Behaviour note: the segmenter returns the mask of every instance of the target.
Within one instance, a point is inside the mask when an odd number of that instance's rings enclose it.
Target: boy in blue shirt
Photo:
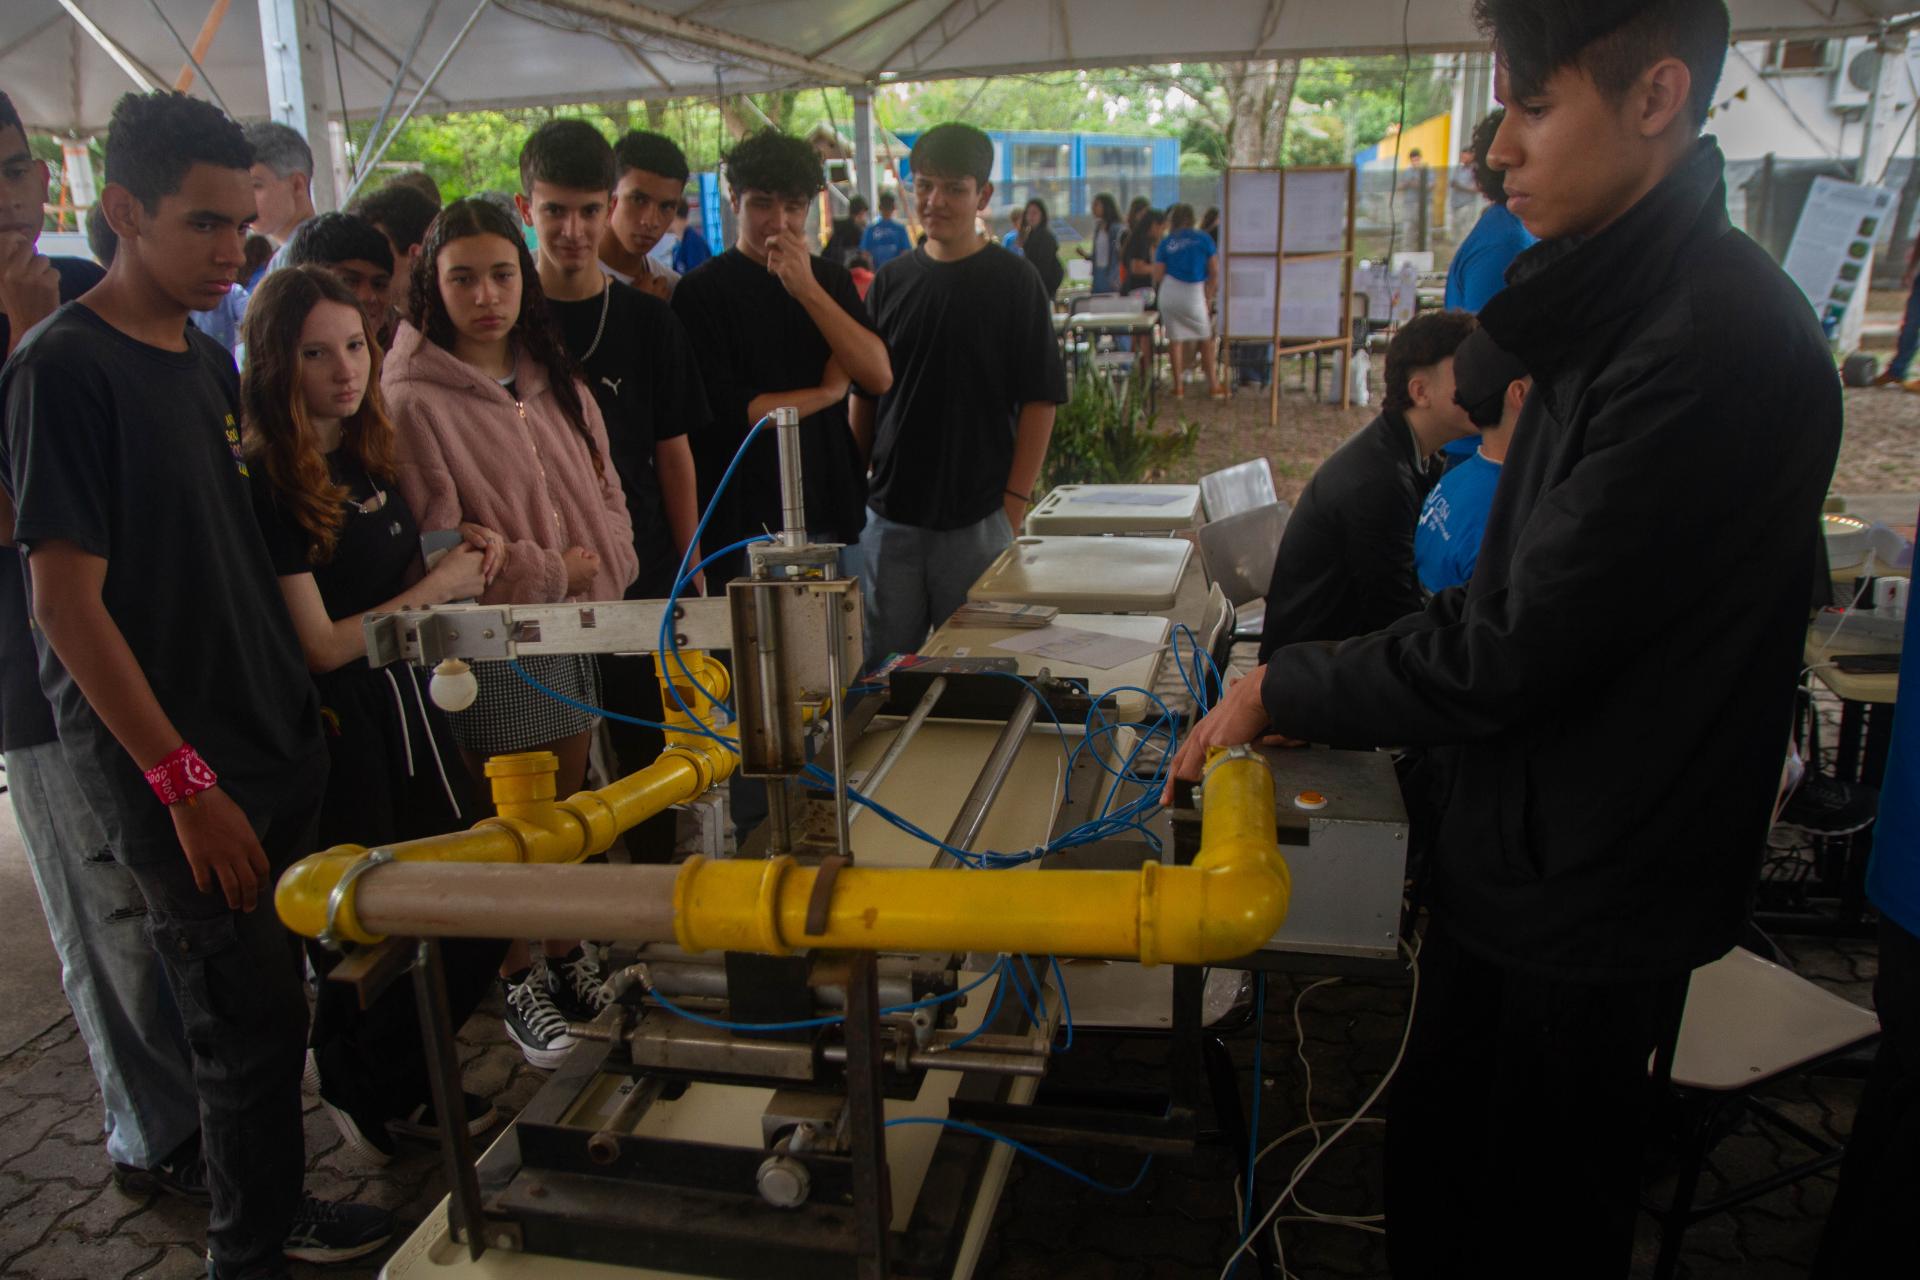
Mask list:
[[[1504,108],[1490,113],[1473,131],[1476,182],[1490,203],[1456,252],[1448,272],[1445,295],[1445,309],[1477,312],[1506,286],[1506,271],[1515,258],[1537,240],[1508,208],[1503,172],[1489,165],[1487,156],[1506,114]]]
[[[892,217],[896,206],[896,199],[892,192],[883,192],[878,199],[879,217],[866,227],[862,234],[859,247],[872,258],[872,269],[876,272],[888,262],[909,250],[912,246],[907,228]]]
[[[1444,306],[1449,309],[1476,313],[1506,286],[1505,272],[1518,255],[1535,242],[1535,238],[1508,208],[1503,171],[1492,167],[1486,159],[1506,113],[1503,107],[1489,114],[1475,129],[1472,138],[1473,172],[1478,188],[1490,203],[1457,250],[1448,272]],[[1445,449],[1443,459],[1450,468],[1474,455],[1476,441],[1471,438],[1453,443]]]
[[[1485,330],[1475,330],[1454,353],[1455,403],[1465,411],[1477,434],[1468,438],[1478,449],[1445,474],[1424,502],[1414,538],[1415,565],[1423,588],[1431,594],[1471,581],[1482,536],[1514,428],[1532,381],[1518,360],[1497,346]]]

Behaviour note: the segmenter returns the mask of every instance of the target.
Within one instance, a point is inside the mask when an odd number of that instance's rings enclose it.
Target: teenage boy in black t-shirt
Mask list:
[[[673,306],[691,337],[714,413],[714,427],[695,441],[704,501],[753,425],[776,407],[792,405],[800,412],[805,493],[809,532],[824,541],[854,544],[864,521],[865,467],[848,424],[847,398],[852,385],[877,396],[893,385],[890,361],[845,268],[810,255],[804,236],[807,213],[824,184],[819,159],[805,141],[767,129],[740,142],[726,161],[738,229],[736,245],[685,276],[674,293]],[[768,427],[749,449],[711,521],[706,539],[710,549],[783,526],[776,444]],[[716,564],[720,582],[739,574],[745,557],[738,554]]]
[[[681,276],[652,254],[678,213],[691,172],[682,150],[665,135],[635,130],[623,135],[615,146],[615,200],[598,238],[598,257],[616,279],[660,299],[670,300]]]
[[[211,106],[178,93],[123,97],[108,133],[103,207],[120,244],[106,280],[33,332],[0,373],[5,416],[5,483],[15,511],[14,536],[28,551],[29,590],[44,646],[41,673],[78,786],[147,901],[149,930],[167,966],[192,1048],[210,1196],[210,1275],[282,1276],[287,1256],[330,1262],[371,1252],[391,1234],[391,1217],[377,1210],[304,1201],[300,1080],[308,1015],[294,941],[272,912],[273,879],[294,858],[310,851],[326,767],[316,699],[249,500],[239,445],[237,372],[225,349],[187,326],[188,313],[216,305],[233,285],[255,204],[247,173],[253,154],[240,129]]]
[[[604,136],[582,119],[550,121],[531,136],[519,157],[523,190],[516,204],[538,237],[537,270],[569,353],[579,362],[607,425],[610,451],[631,516],[641,573],[626,593],[628,599],[660,599],[670,593],[683,554],[690,569],[700,560],[697,547],[688,555],[698,518],[696,474],[689,436],[704,433],[710,423],[706,397],[685,330],[665,301],[613,279],[602,267],[595,252],[613,205],[614,153]],[[652,659],[602,657],[603,694],[610,708],[644,719],[659,720],[662,705]],[[659,732],[609,720],[608,728],[625,772],[651,764],[665,743]],[[657,852],[661,835],[670,855],[673,821],[669,814],[640,840]]]
[[[992,143],[983,132],[963,124],[942,124],[922,135],[911,154],[917,211],[929,237],[923,246],[890,262],[877,273],[866,302],[889,350],[898,379],[876,402],[869,387],[853,400],[853,432],[872,461],[871,516],[861,537],[868,666],[892,652],[911,652],[965,600],[966,592],[1020,528],[1051,434],[1057,404],[1066,400],[1064,372],[1052,328],[1049,294],[1032,265],[1018,255],[988,252],[973,223],[991,198]]]
[[[116,1184],[135,1195],[156,1189],[189,1196],[205,1196],[205,1177],[198,1151],[199,1118],[184,1030],[161,963],[144,929],[144,901],[130,874],[110,861],[100,824],[77,793],[38,674],[38,659],[28,620],[23,565],[5,530],[0,551],[0,750],[5,752],[7,789],[62,971],[62,980],[104,1101],[107,1152]],[[22,122],[5,94],[0,92],[0,351],[10,351],[13,343],[57,308],[97,284],[105,272],[85,259],[43,257],[35,252],[50,177],[47,164],[32,157]]]

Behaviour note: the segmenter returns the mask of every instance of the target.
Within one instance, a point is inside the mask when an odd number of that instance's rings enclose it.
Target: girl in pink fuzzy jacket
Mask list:
[[[487,604],[619,599],[638,571],[631,527],[598,406],[579,382],[551,320],[531,257],[508,215],[482,199],[449,204],[433,222],[413,272],[407,321],[401,325],[385,364],[381,386],[397,428],[398,486],[424,532],[453,529],[468,521],[499,532],[507,542],[504,564],[480,599]],[[477,773],[489,755],[546,749],[559,756],[558,795],[570,795],[583,784],[594,717],[547,696],[520,679],[507,663],[475,663],[479,694],[471,709],[451,715],[454,734]],[[573,1043],[565,1032],[566,1014],[586,1018],[600,979],[594,961],[563,944],[547,944],[555,962],[531,961],[525,944],[515,943],[506,960],[508,1032],[535,1066],[554,1067]],[[549,655],[519,660],[536,680],[582,704],[599,705],[598,667],[591,655]]]

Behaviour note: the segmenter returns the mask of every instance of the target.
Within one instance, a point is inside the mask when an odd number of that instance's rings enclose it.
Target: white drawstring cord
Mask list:
[[[381,668],[389,684],[399,715],[403,738],[403,750],[406,760],[409,778],[415,776],[415,770],[411,744],[407,712],[396,678],[391,667]]]
[[[463,814],[447,775],[443,759],[439,752],[431,725],[431,715],[420,692],[417,675],[409,668],[409,684],[415,695],[415,701],[420,713],[430,752],[447,798],[456,819],[463,819]]]

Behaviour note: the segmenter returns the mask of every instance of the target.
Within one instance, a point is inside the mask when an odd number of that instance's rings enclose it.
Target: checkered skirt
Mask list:
[[[471,664],[479,689],[472,707],[449,715],[455,741],[475,753],[500,754],[527,750],[592,729],[598,718],[547,696],[521,679],[507,662],[484,661]],[[583,703],[598,707],[601,698],[598,665],[594,655],[535,655],[518,659],[527,673],[547,687]]]

